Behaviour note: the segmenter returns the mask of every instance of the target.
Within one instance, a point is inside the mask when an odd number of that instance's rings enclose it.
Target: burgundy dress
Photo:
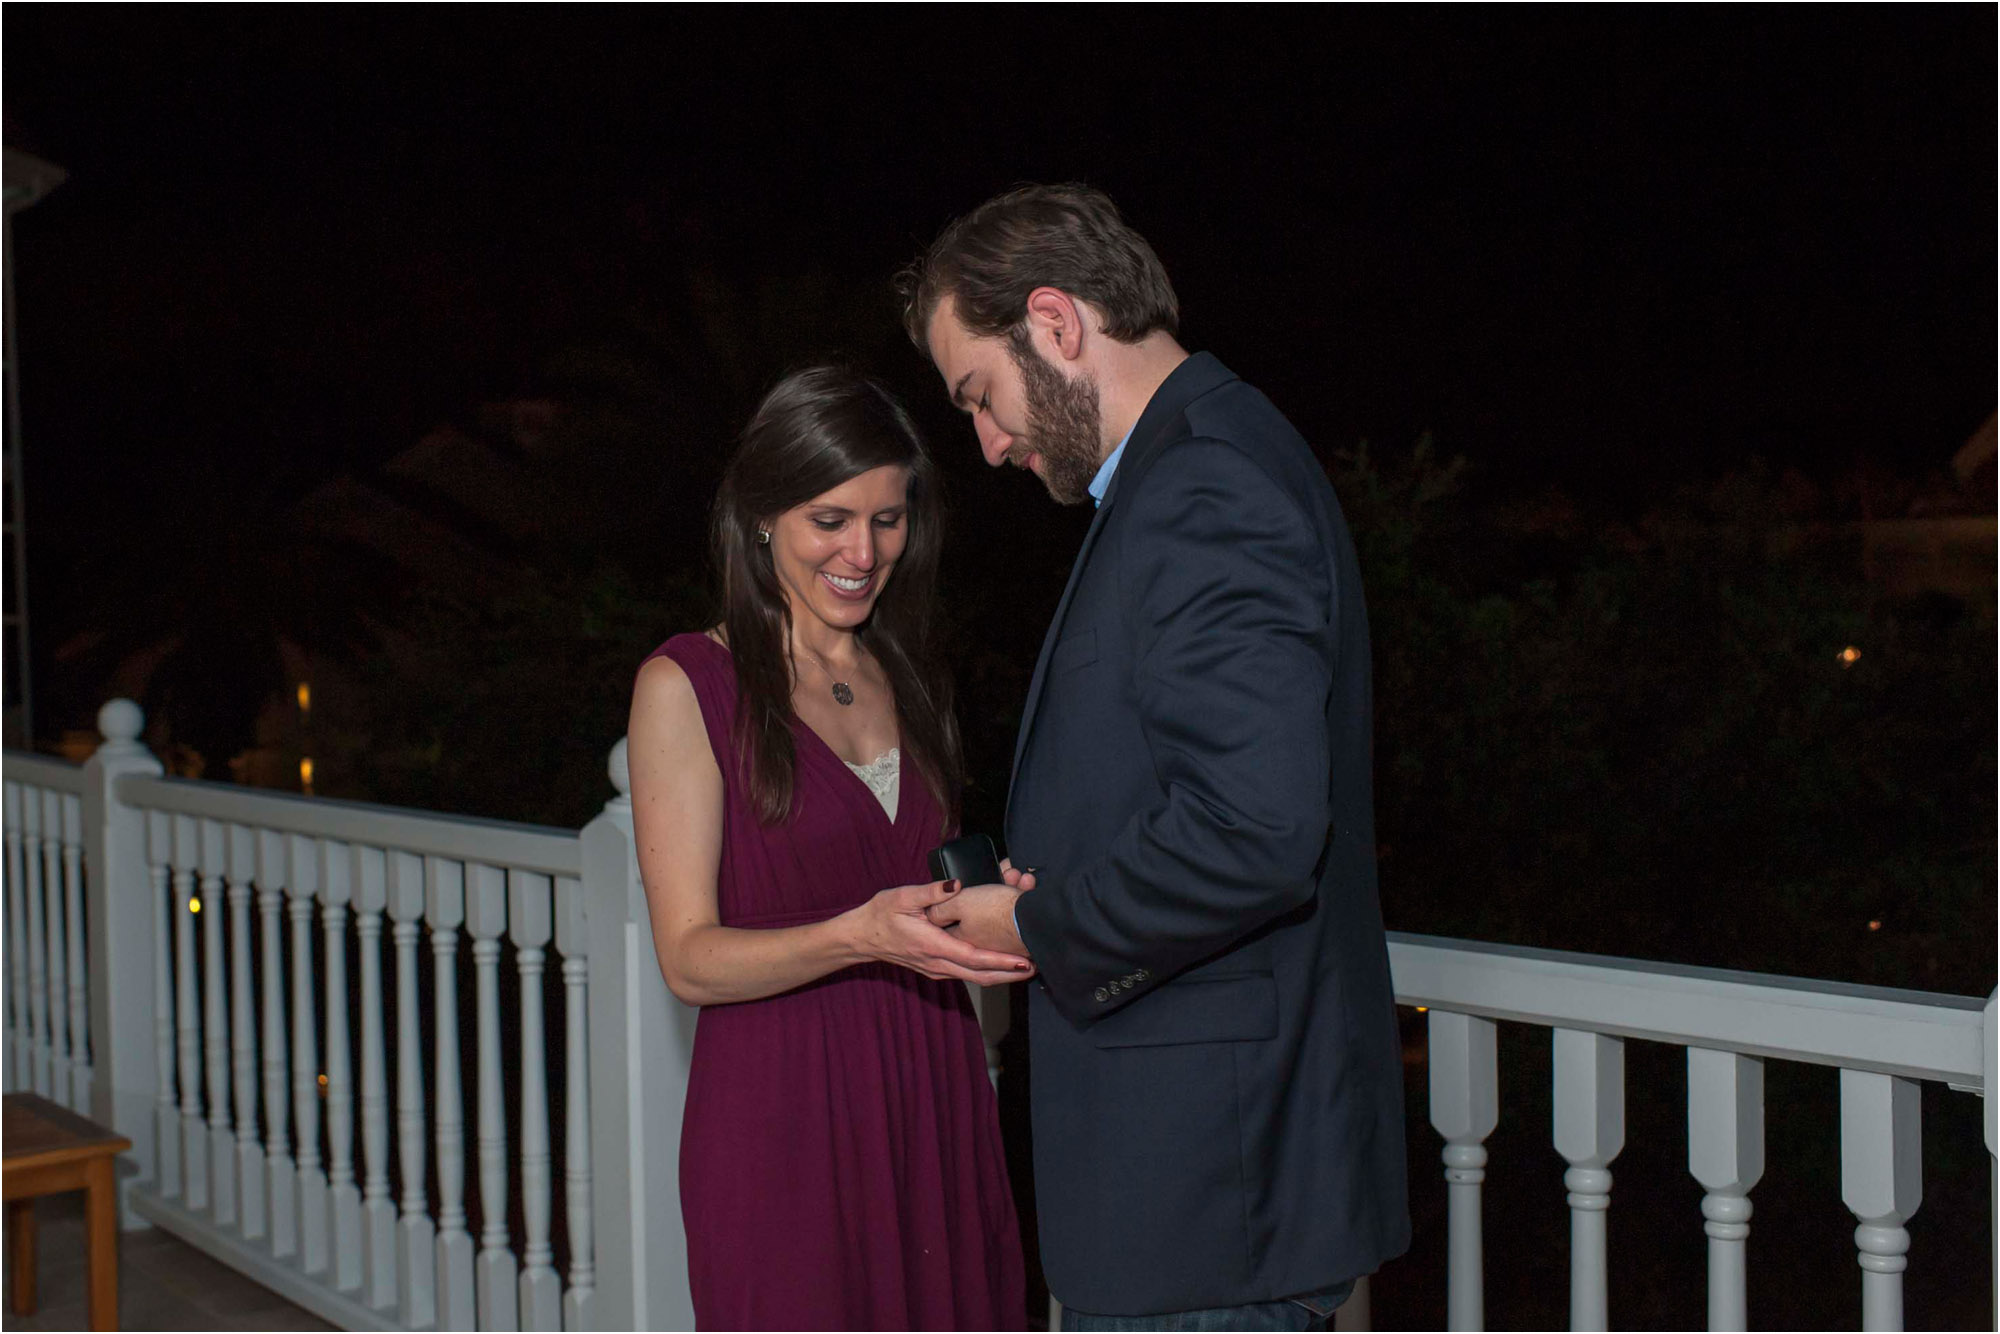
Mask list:
[[[1023,1329],[1025,1296],[1019,1236],[980,1032],[962,982],[930,979],[896,965],[869,962],[763,1000],[702,1008],[698,1021],[680,1148],[680,1182],[693,1304],[702,1329]],[[893,822],[873,793],[811,729],[796,721],[795,814],[784,826],[760,825],[738,776],[730,730],[737,698],[733,659],[706,635],[684,633],[660,647],[692,681],[726,788],[717,886],[720,922],[732,928],[778,928],[831,918],[888,887],[927,881],[927,851],[939,841],[940,809],[916,771],[906,766]]]

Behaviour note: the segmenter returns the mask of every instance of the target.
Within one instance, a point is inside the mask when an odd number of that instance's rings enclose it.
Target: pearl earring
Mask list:
[[[769,545],[771,538],[770,530],[765,529],[759,529],[757,535],[757,540],[760,545]]]

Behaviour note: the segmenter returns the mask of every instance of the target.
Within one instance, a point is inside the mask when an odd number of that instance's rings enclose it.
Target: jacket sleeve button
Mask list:
[[[1093,994],[1096,1001],[1102,1003],[1108,1001],[1110,993],[1106,987],[1098,987]]]

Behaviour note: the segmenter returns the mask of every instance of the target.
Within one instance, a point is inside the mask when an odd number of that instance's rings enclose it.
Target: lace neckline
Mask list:
[[[871,761],[861,764],[843,760],[844,764],[874,790],[878,791],[897,774],[900,762],[900,748],[893,747]]]

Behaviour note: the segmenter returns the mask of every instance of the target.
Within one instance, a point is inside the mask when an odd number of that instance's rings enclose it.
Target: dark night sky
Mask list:
[[[635,256],[677,249],[739,276],[822,268],[871,293],[948,215],[1017,180],[1080,178],[1105,186],[1156,244],[1182,291],[1186,335],[1265,388],[1320,445],[1403,441],[1428,428],[1494,478],[1547,479],[1619,502],[1762,455],[1830,474],[1861,458],[1909,474],[1940,465],[1993,408],[1995,376],[1995,10],[1987,6],[1809,9],[1173,9],[160,7],[8,5],[5,17],[8,138],[63,165],[71,180],[15,224],[31,499],[46,518],[136,462],[145,478],[213,478],[258,466],[311,474],[384,457],[472,402],[528,391],[534,368],[588,317],[583,294],[645,281]],[[924,391],[923,370],[886,336],[877,344],[897,382]],[[887,295],[862,318],[891,325]]]

